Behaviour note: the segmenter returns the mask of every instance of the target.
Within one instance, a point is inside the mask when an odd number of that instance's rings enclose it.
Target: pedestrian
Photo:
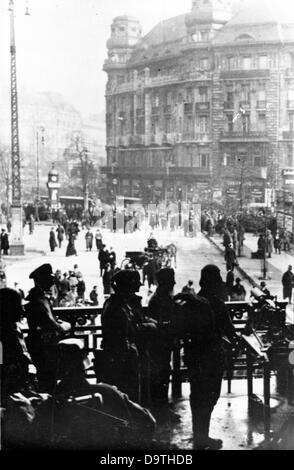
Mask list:
[[[270,230],[267,230],[266,235],[266,251],[268,258],[271,258],[271,256],[273,249],[273,237]]]
[[[241,279],[239,278],[240,277],[236,278],[235,284],[232,288],[231,293],[231,301],[245,301],[246,293],[246,291],[244,287],[241,283]]]
[[[211,415],[220,395],[222,381],[225,365],[225,353],[223,348],[222,337],[227,336],[232,343],[238,340],[237,336],[224,302],[221,300],[223,284],[219,268],[213,265],[207,265],[202,269],[200,283],[201,290],[198,294],[199,298],[192,300],[192,308],[187,308],[185,321],[187,336],[185,343],[185,353],[188,369],[191,393],[190,398],[193,425],[194,445],[196,449],[218,449],[222,447],[222,440],[209,438],[209,431]]]
[[[100,263],[100,277],[102,277],[107,263],[108,263],[109,255],[108,250],[104,249],[107,247],[104,245],[102,245],[98,255],[98,259]]]
[[[77,303],[78,297],[77,293],[77,289],[76,285],[71,285],[69,290],[66,295],[62,298],[60,302],[60,306],[67,307],[75,307]]]
[[[54,230],[53,226],[50,231],[49,238],[49,245],[52,253],[53,251],[54,253],[56,246],[57,248],[57,244],[54,231]]]
[[[101,250],[103,245],[102,236],[102,235],[99,229],[96,230],[95,239],[97,251]]]
[[[40,392],[50,393],[54,390],[56,377],[57,361],[57,342],[65,337],[66,332],[70,330],[71,325],[65,322],[57,322],[47,294],[54,282],[54,276],[51,264],[43,264],[31,273],[29,278],[34,280],[35,288],[31,289],[27,298],[29,302],[26,307],[26,313],[29,329],[27,340],[28,349],[34,364],[37,370],[38,386]]]
[[[111,293],[111,281],[114,274],[113,270],[111,267],[110,263],[107,263],[103,274],[103,279],[102,277],[103,283],[104,295],[110,295]]]
[[[292,265],[289,265],[287,271],[283,274],[282,278],[283,292],[283,298],[286,299],[287,299],[288,297],[290,305],[292,302],[292,291],[294,283],[294,275],[292,271]]]
[[[273,298],[273,296],[271,296],[270,292],[267,287],[266,282],[262,281],[261,281],[260,285],[260,289],[264,295],[266,299],[268,299],[272,300]]]
[[[193,286],[193,284],[194,284],[192,280],[189,280],[187,284],[187,285],[184,286],[182,290],[182,293],[186,293],[194,295],[196,294],[195,290]]]
[[[78,278],[78,277],[82,277],[83,276],[81,271],[80,270],[78,265],[76,264],[75,263],[73,270],[74,275]]]
[[[115,265],[116,265],[116,254],[112,247],[110,247],[109,255],[108,260],[110,264],[112,270],[113,270]]]
[[[281,254],[282,240],[281,242],[280,234],[279,236],[278,232],[274,238],[274,245],[275,253],[277,254]]]
[[[104,354],[104,364],[102,376],[104,382],[117,386],[119,390],[127,394],[131,400],[138,402],[139,396],[139,363],[138,350],[136,344],[136,324],[133,312],[128,301],[132,290],[131,283],[131,272],[126,270],[121,270],[112,278],[112,286],[114,293],[106,301],[104,305],[101,319],[102,327],[102,347]]]
[[[76,235],[74,234],[70,231],[68,235],[68,243],[66,253],[66,257],[73,256],[73,255],[77,256],[77,252],[75,247],[75,243]]]
[[[63,277],[60,282],[60,291],[61,299],[65,297],[69,291],[70,289],[70,284],[68,278],[68,273],[65,272],[63,275]]]
[[[231,243],[226,247],[225,254],[225,258],[227,271],[231,271],[230,270],[234,271],[234,269],[237,263],[236,254],[233,248]]]
[[[230,301],[231,299],[232,294],[232,290],[234,283],[234,274],[233,269],[231,269],[227,271],[226,282],[226,286],[227,294]]]
[[[0,254],[7,255],[8,255],[9,245],[9,241],[8,234],[7,234],[5,229],[3,228],[1,229],[0,242]]]
[[[78,298],[84,300],[85,296],[85,294],[86,286],[82,276],[78,276],[77,281],[78,279],[77,287],[76,285],[77,294]]]
[[[150,372],[151,376],[150,391],[153,410],[164,420],[168,420],[176,417],[169,407],[169,386],[171,370],[171,354],[175,343],[176,335],[173,325],[177,309],[177,306],[173,299],[173,292],[175,284],[175,274],[173,269],[169,268],[165,268],[158,271],[156,274],[158,285],[156,291],[150,299],[148,306],[148,317],[157,322],[157,329],[151,341],[150,348]]]
[[[35,221],[34,217],[31,213],[30,215],[29,220],[29,234],[33,234],[34,233]]]
[[[63,227],[62,228],[61,224],[58,224],[58,226],[56,230],[57,234],[58,245],[60,249],[62,247],[62,243],[64,239],[65,231]]]
[[[89,230],[88,229],[85,235],[86,245],[86,251],[92,251],[93,243],[93,233]]]
[[[98,301],[98,287],[96,286],[95,285],[90,293],[89,297],[91,301],[93,306],[98,306],[99,302]]]
[[[226,249],[231,243],[231,236],[227,228],[223,230],[223,244],[225,248]]]

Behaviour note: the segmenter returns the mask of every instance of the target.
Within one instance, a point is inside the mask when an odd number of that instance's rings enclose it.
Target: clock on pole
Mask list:
[[[55,169],[55,165],[53,164],[52,163],[52,167],[48,174],[48,180],[47,185],[49,196],[49,203],[51,210],[55,210],[59,209],[59,189],[60,191],[59,175],[58,171]]]

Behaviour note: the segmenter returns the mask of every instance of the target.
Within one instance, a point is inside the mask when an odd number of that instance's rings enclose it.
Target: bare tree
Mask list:
[[[86,211],[88,208],[88,202],[89,194],[96,192],[98,183],[98,171],[89,155],[90,153],[86,145],[83,141],[82,135],[77,132],[72,135],[70,146],[64,150],[64,156],[71,168],[69,178],[70,176],[70,184],[82,194],[84,198],[84,207]]]

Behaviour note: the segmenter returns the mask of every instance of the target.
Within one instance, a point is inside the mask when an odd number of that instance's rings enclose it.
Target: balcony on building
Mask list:
[[[282,135],[284,140],[294,140],[294,130],[291,130],[287,131],[283,131]]]
[[[143,135],[138,134],[136,135],[130,136],[128,140],[129,140],[129,145],[144,145],[145,143],[145,136]]]
[[[167,105],[165,106],[164,107],[164,114],[171,114],[172,109],[171,106],[172,105]]]
[[[165,144],[170,145],[174,143],[174,138],[172,133],[164,133],[162,137],[162,144]]]
[[[187,114],[192,114],[193,112],[193,103],[184,103],[184,113]]]
[[[224,109],[226,110],[230,110],[230,111],[234,110],[234,102],[232,101],[226,101],[228,102],[224,102]]]
[[[210,102],[196,102],[195,106],[196,112],[209,112],[210,110]]]
[[[253,69],[247,70],[243,69],[245,70],[238,70],[222,71],[220,74],[220,79],[223,80],[237,80],[250,79],[250,80],[254,79],[258,79],[260,78],[265,79],[270,78],[270,70],[268,69]]]
[[[247,101],[243,100],[245,101],[240,101],[239,103],[239,107],[245,110],[249,110],[251,108],[251,104],[250,101],[246,100]]]
[[[151,113],[153,115],[159,115],[160,113],[160,107],[158,106],[152,106]]]
[[[256,109],[261,110],[266,110],[267,104],[268,103],[264,100],[258,100],[256,103]]]
[[[143,117],[145,113],[144,110],[144,108],[138,108],[137,107],[136,112],[137,117]]]
[[[269,137],[267,132],[265,131],[249,131],[245,132],[239,131],[222,131],[220,135],[220,141],[223,142],[243,142],[267,142],[269,141]]]

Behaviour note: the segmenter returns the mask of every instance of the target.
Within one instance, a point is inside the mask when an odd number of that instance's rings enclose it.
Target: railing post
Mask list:
[[[173,350],[172,357],[172,384],[171,382],[172,388],[172,397],[174,398],[178,398],[182,397],[182,387],[181,366],[181,347],[179,346]]]

